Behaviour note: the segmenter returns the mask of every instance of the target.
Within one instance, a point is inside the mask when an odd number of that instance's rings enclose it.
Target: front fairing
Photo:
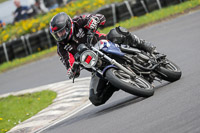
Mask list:
[[[94,47],[100,50],[101,50],[106,53],[119,56],[124,56],[125,54],[120,50],[119,45],[111,42],[112,41],[105,40],[101,40],[97,43],[96,43]]]

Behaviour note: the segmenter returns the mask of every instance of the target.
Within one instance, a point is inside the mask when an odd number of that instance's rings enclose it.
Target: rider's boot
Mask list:
[[[142,39],[141,39],[135,35],[134,35],[129,32],[129,33],[126,37],[127,43],[129,46],[136,47],[140,49],[150,53],[154,53],[154,52],[156,48],[156,47],[151,44],[151,43],[146,41]]]

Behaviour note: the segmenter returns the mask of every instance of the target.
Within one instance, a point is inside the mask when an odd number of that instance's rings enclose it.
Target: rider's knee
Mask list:
[[[89,96],[89,99],[94,106],[98,106],[104,104],[106,102],[102,102],[102,100],[94,96]]]
[[[107,39],[114,43],[121,44],[124,42],[124,37],[125,39],[124,35],[120,34],[116,28],[112,29],[111,29],[107,35]]]
[[[116,27],[110,30],[110,31],[107,35],[107,39],[115,43],[120,44],[121,44],[125,41],[126,37],[126,36],[130,35],[130,33],[126,28],[122,27],[118,26],[120,27]]]

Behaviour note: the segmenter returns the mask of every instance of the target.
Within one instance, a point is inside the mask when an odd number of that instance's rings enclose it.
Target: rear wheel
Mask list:
[[[173,81],[179,80],[182,74],[181,70],[180,69],[176,64],[171,61],[167,59],[166,58],[166,63],[162,66],[156,69],[156,71],[160,76],[162,79],[170,82],[175,82]]]
[[[139,76],[135,76],[137,77],[133,78],[129,75],[124,72],[124,71],[113,68],[111,68],[106,72],[106,76],[110,83],[117,88],[129,93],[135,95],[143,97],[148,97],[153,95],[154,94],[154,90],[150,83],[141,77]]]

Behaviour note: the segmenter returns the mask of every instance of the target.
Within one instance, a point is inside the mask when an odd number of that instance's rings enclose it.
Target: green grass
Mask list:
[[[31,117],[40,111],[45,108],[52,103],[53,99],[55,98],[57,94],[55,92],[47,90],[43,91],[30,94],[27,94],[19,96],[12,96],[12,95],[5,98],[0,98],[0,133],[3,133],[9,130],[13,127],[27,119]]]
[[[9,1],[7,0],[0,0],[0,3],[2,3],[6,1]]]
[[[114,26],[108,27],[101,30],[99,31],[103,33],[108,33],[110,29],[120,25],[121,26],[129,29],[132,28],[136,28],[141,26],[146,25],[150,23],[155,23],[153,22],[159,21],[165,18],[167,18],[171,16],[176,14],[183,13],[187,10],[198,6],[200,5],[200,0],[190,0],[180,4],[164,8],[160,9],[162,10],[157,10],[153,12],[147,14],[140,17],[132,17],[131,19],[121,22],[118,23]],[[56,51],[56,47],[54,47],[50,50],[46,50],[29,56],[24,58],[14,60],[14,61],[2,64],[1,66],[0,64],[0,73],[5,71],[16,67],[38,59],[39,59],[48,54]]]

